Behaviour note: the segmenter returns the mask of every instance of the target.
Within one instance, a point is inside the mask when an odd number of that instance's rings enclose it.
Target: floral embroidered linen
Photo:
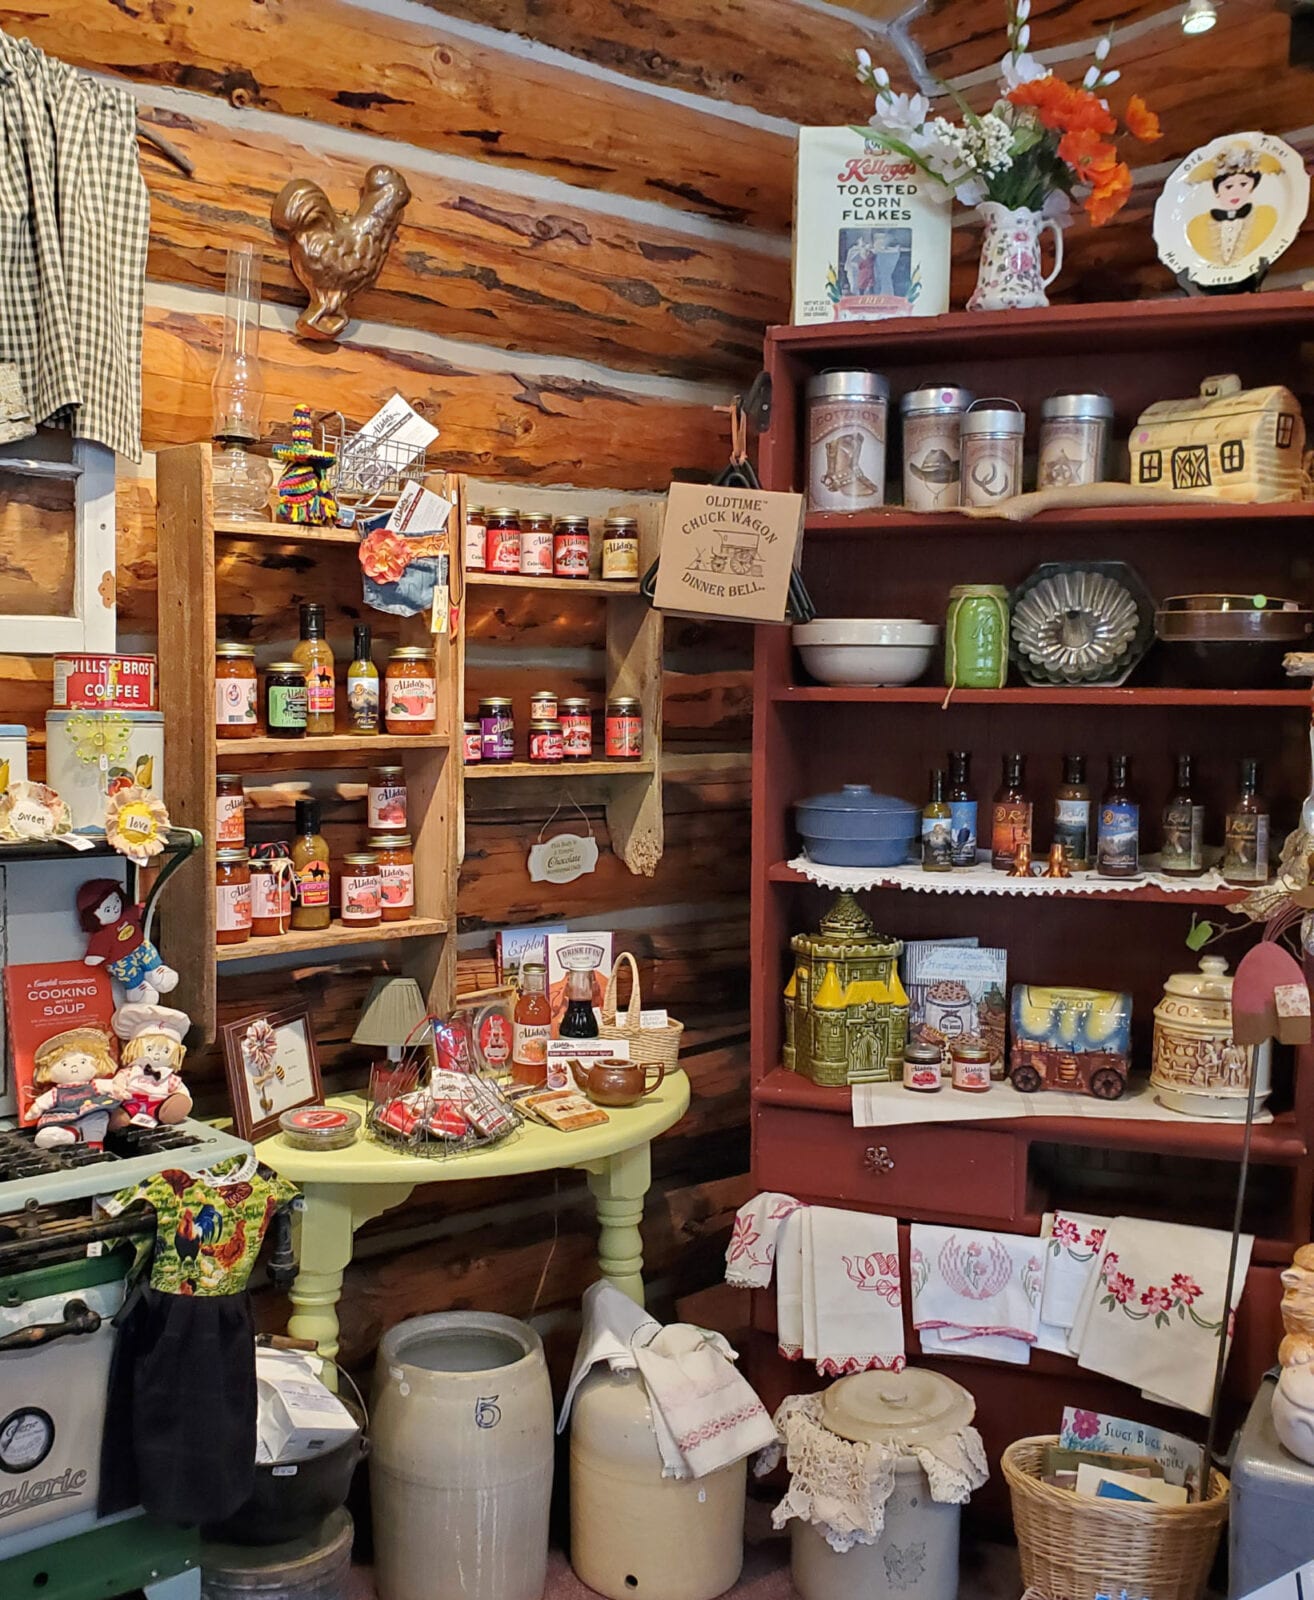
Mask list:
[[[799,1209],[800,1203],[791,1196],[775,1192],[764,1192],[740,1208],[736,1217],[726,1255],[726,1280],[731,1286],[746,1288],[764,1288],[769,1285],[781,1227],[786,1219]]]
[[[1072,1337],[1080,1365],[1141,1388],[1146,1395],[1203,1415],[1209,1414],[1218,1343],[1225,1316],[1224,1300],[1230,1244],[1227,1232],[1118,1216],[1108,1231],[1094,1285],[1087,1289]],[[1253,1236],[1242,1235],[1228,1323],[1241,1297],[1253,1245]]]
[[[1038,1238],[915,1224],[911,1230],[910,1264],[912,1281],[914,1327],[931,1335],[922,1347],[962,1354],[992,1354],[999,1358],[1025,1361],[1037,1340],[1044,1267]],[[1006,1355],[997,1343],[983,1349],[974,1343],[979,1338],[1012,1341],[1020,1347]]]

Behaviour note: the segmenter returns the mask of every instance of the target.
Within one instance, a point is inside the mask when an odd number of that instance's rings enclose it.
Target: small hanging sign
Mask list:
[[[576,805],[590,830],[586,838],[574,833],[563,833],[545,840],[543,836],[562,808],[559,804],[540,830],[539,840],[531,847],[528,856],[528,868],[531,881],[564,884],[572,882],[596,869],[600,851],[584,810]]]

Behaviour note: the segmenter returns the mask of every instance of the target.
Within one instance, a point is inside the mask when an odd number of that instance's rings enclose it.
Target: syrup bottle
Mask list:
[[[1177,756],[1175,787],[1166,804],[1162,816],[1160,870],[1167,875],[1183,877],[1198,876],[1203,872],[1203,805],[1198,802],[1192,787],[1192,758],[1188,753]]]
[[[1025,791],[1024,782],[1025,757],[1018,752],[1004,755],[1002,782],[994,797],[992,807],[992,867],[998,871],[1008,872],[1013,868],[1015,853],[1020,845],[1030,851],[1032,842],[1033,806]]]
[[[1097,839],[1097,874],[1112,878],[1135,877],[1139,871],[1139,807],[1132,799],[1129,790],[1130,759],[1125,754],[1111,756],[1109,785],[1100,803]]]

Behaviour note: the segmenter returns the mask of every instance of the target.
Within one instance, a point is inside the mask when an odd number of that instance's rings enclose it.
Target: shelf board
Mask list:
[[[1101,900],[1194,907],[1202,906],[1223,907],[1232,905],[1245,898],[1249,891],[1243,888],[1208,888],[1169,890],[1153,884],[1133,884],[1125,887],[1082,890],[1078,888],[1048,895],[1032,893],[1025,897],[1029,903]],[[895,880],[875,883],[859,892],[884,892],[958,894],[971,894],[955,885],[942,888],[919,879],[915,890],[907,881]],[[774,883],[803,885],[824,888],[785,862],[776,862],[768,868],[767,879]],[[1000,874],[997,881],[1007,884],[1007,876]],[[923,874],[923,879],[934,879],[936,874]],[[871,868],[875,875],[882,869]]]
[[[371,735],[346,734],[317,735],[291,739],[264,736],[216,741],[220,765],[225,756],[238,756],[268,754],[280,755],[346,753],[359,752],[363,755],[418,749],[441,749],[450,745],[450,739],[444,735],[430,734],[404,735],[382,734]]]
[[[467,570],[465,577],[467,588],[503,588],[547,592],[573,593],[606,597],[623,596],[634,597],[640,594],[640,582],[596,579],[575,579],[541,576],[498,574]]]
[[[359,534],[353,529],[282,523],[271,521],[224,519],[216,518],[212,528],[216,535],[246,538],[267,539],[285,542],[294,541],[314,544],[359,546]]]
[[[216,960],[221,963],[254,960],[285,953],[301,954],[344,946],[437,936],[448,933],[449,924],[444,919],[414,918],[401,922],[381,923],[376,927],[363,929],[351,927],[335,922],[328,929],[291,931],[287,934],[251,939],[243,944],[216,946]]]
[[[930,1117],[925,1125],[1027,1134],[1033,1142],[1131,1149],[1226,1160],[1240,1160],[1245,1126],[1236,1122],[1097,1119],[1040,1116],[938,1124]],[[817,1085],[796,1073],[778,1067],[764,1075],[751,1089],[756,1104],[788,1109],[836,1114],[852,1120],[852,1095],[848,1086],[836,1088]],[[1252,1131],[1251,1160],[1270,1165],[1293,1164],[1304,1160],[1309,1152],[1291,1111],[1277,1114],[1271,1123],[1256,1125]],[[881,1130],[875,1127],[856,1130],[874,1136]]]
[[[1312,700],[1310,687],[1273,689],[1212,689],[1146,686],[1064,688],[1019,686],[999,689],[954,689],[949,708],[959,705],[1057,705],[1106,706],[1120,709],[1166,707],[1206,707],[1218,709],[1268,707],[1308,709]],[[858,686],[785,685],[772,691],[772,700],[781,704],[942,704],[948,691],[944,685],[864,687]]]
[[[637,761],[603,760],[550,763],[522,761],[467,765],[464,770],[465,779],[514,779],[564,777],[623,776],[650,774],[654,771],[654,763],[650,758]]]
[[[998,517],[973,517],[960,510],[921,513],[899,506],[852,513],[811,513],[804,518],[806,535],[888,536],[965,533],[1004,533],[1013,536],[1028,528],[1105,528],[1112,525],[1155,527],[1174,532],[1213,529],[1226,533],[1257,525],[1304,531],[1314,519],[1314,501],[1241,504],[1196,501],[1184,498],[1177,503],[1053,508],[1020,522]]]
[[[55,860],[67,861],[115,858],[121,862],[126,860],[122,853],[114,849],[103,835],[93,836],[75,834],[83,843],[79,846],[72,846],[61,842],[59,838],[31,841],[0,842],[0,867],[15,863]],[[200,845],[200,835],[188,829],[171,828],[166,834],[164,854],[153,859],[151,865],[158,866],[168,855],[180,852],[189,853]]]

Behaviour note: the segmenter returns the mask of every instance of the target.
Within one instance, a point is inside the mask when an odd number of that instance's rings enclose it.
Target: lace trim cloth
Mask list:
[[[1212,869],[1197,877],[1182,879],[1149,870],[1133,880],[1107,879],[1090,872],[1065,879],[1017,878],[992,870],[986,862],[945,872],[925,873],[918,864],[889,867],[844,867],[817,864],[803,854],[789,861],[788,866],[821,886],[836,890],[868,890],[879,885],[921,893],[1042,896],[1083,895],[1125,895],[1138,890],[1153,889],[1169,893],[1192,893],[1204,889],[1225,889],[1229,886],[1218,872]]]
[[[774,1527],[782,1530],[792,1517],[810,1523],[839,1554],[859,1544],[875,1544],[883,1533],[886,1504],[895,1487],[895,1467],[900,1458],[915,1457],[927,1477],[933,1501],[962,1505],[990,1476],[983,1444],[978,1431],[971,1425],[927,1441],[868,1444],[851,1442],[832,1432],[822,1421],[823,1394],[788,1396],[772,1418],[779,1438],[760,1453],[753,1468],[759,1477],[775,1468],[783,1452],[790,1475],[789,1489],[771,1514]]]

